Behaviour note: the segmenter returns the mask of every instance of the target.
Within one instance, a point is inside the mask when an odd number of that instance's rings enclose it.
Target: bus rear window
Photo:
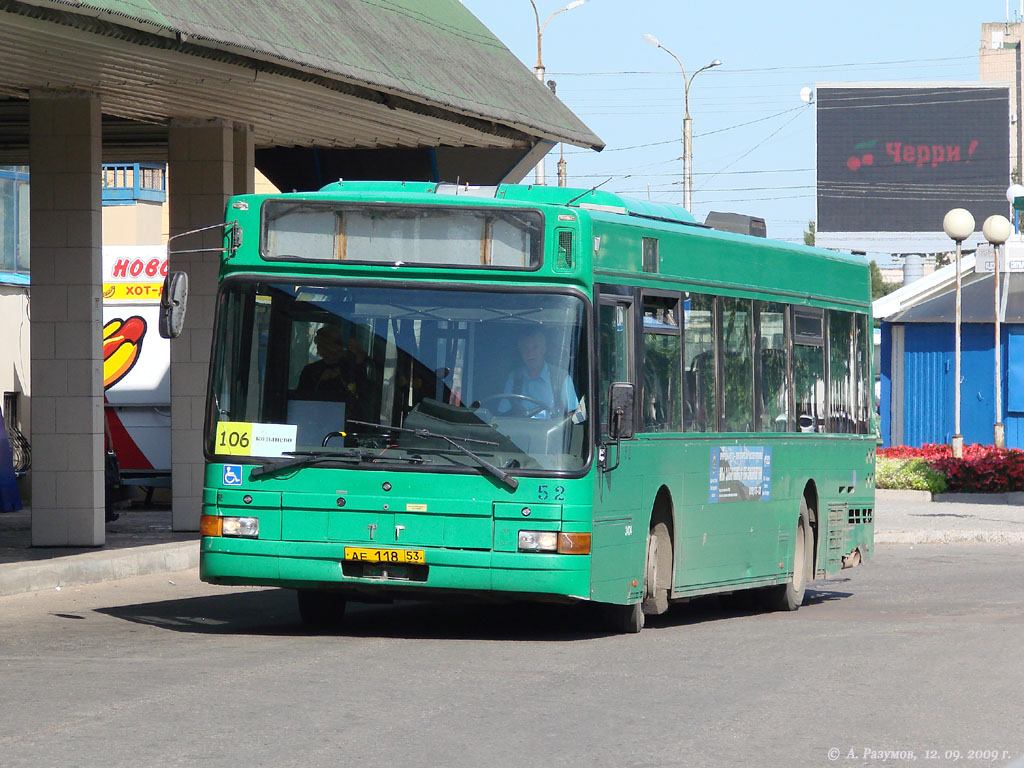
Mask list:
[[[540,266],[543,219],[539,212],[526,210],[504,210],[402,205],[340,204],[335,202],[270,200],[264,204],[262,254],[267,260],[290,259],[379,264],[432,265],[513,269],[534,269]]]

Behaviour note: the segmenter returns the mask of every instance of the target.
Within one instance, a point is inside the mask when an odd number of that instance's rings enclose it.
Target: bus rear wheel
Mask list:
[[[806,499],[802,499],[794,539],[793,568],[792,578],[785,584],[767,589],[764,594],[766,607],[773,610],[796,611],[804,601],[806,587],[813,572],[813,555],[814,549],[813,532],[809,523],[810,517]]]
[[[298,610],[302,621],[306,626],[315,629],[338,629],[342,624],[347,601],[343,596],[329,592],[313,590],[298,590],[297,595]]]

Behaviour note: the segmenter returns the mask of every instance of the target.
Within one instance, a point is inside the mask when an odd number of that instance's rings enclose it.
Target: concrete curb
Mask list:
[[[988,504],[1003,505],[1024,505],[1024,493],[1018,492],[1010,492],[1008,493],[946,493],[933,495],[932,501],[942,503],[942,502]]]
[[[930,491],[910,490],[876,489],[875,492],[876,501],[907,501],[905,502],[919,501],[932,502],[933,496]]]
[[[157,573],[188,570],[197,566],[199,561],[199,546],[197,541],[186,541],[110,550],[18,563],[0,564],[0,596],[64,587],[96,583]]]
[[[925,530],[918,531],[876,531],[874,537],[874,544],[936,544],[959,543],[982,543],[1013,544],[1024,543],[1024,532],[983,531]]]
[[[883,501],[913,502],[964,503],[1003,505],[1024,505],[1024,493],[1019,492],[999,493],[953,493],[933,494],[929,491],[909,490],[875,489],[876,500]]]

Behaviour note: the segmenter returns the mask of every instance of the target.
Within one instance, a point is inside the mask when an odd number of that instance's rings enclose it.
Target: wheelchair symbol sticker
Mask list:
[[[242,483],[242,465],[235,465],[229,464],[223,466],[223,486],[240,486]]]

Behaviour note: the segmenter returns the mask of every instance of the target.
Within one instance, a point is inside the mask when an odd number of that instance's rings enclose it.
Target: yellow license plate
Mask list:
[[[388,549],[345,547],[343,559],[351,561],[361,561],[371,563],[392,563],[425,564],[425,555],[424,550]]]

